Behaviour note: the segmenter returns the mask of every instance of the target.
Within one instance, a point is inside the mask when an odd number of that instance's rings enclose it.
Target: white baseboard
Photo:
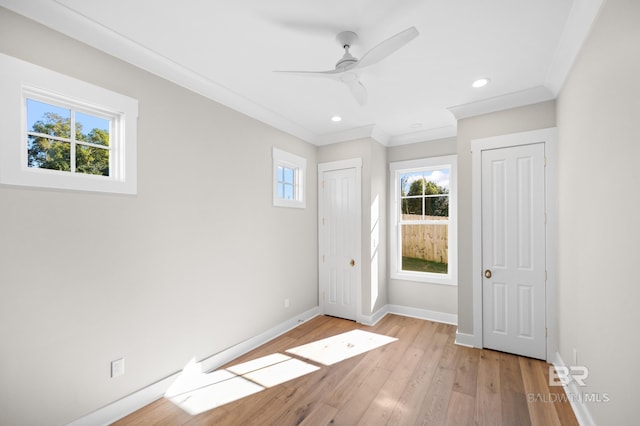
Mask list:
[[[176,380],[180,373],[179,371],[148,386],[70,423],[69,426],[84,426],[107,425],[116,421],[162,397],[172,383]],[[268,330],[258,335],[211,356],[201,361],[202,371],[207,372],[213,370],[292,329],[302,323],[320,314],[319,307],[315,307]]]
[[[595,423],[588,410],[587,407],[581,398],[569,397],[569,400],[577,420],[581,426],[595,426]],[[567,396],[572,395],[580,395],[581,391],[577,386],[575,381],[571,381],[568,385],[563,385],[563,387]],[[558,351],[556,353],[552,364],[556,367],[561,367],[566,368],[566,366]]]
[[[384,306],[370,316],[360,316],[358,322],[368,326],[373,326],[383,318],[385,317],[388,312],[388,305],[384,305]]]
[[[475,343],[475,336],[471,334],[461,333],[460,331],[456,331],[456,333],[455,344],[472,348],[477,347]]]
[[[423,309],[390,304],[386,306],[388,313],[396,314],[404,316],[411,317],[443,323],[454,325],[457,325],[457,315]]]

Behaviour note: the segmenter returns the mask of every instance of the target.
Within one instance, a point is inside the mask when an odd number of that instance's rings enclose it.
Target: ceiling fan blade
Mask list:
[[[333,69],[335,70],[321,71],[296,71],[282,70],[278,70],[272,71],[275,73],[291,74],[293,75],[317,77],[336,77],[334,76],[341,73],[345,70]]]
[[[393,53],[408,43],[419,35],[419,33],[415,27],[411,27],[387,39],[374,47],[364,54],[360,60],[356,63],[353,69],[366,67],[375,64]]]
[[[358,80],[353,80],[345,83],[349,88],[352,94],[358,103],[363,107],[367,102],[367,91],[364,85]]]

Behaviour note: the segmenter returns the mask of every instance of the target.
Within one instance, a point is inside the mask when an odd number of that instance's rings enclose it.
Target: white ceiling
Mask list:
[[[458,118],[555,98],[598,9],[602,0],[231,0],[170,1],[166,0],[0,0],[0,4],[42,23],[312,143],[320,145],[369,136],[388,146],[456,135],[456,118]],[[360,79],[367,88],[369,99],[365,106],[359,106],[345,86],[329,79],[277,74],[274,70],[329,70],[344,53],[334,38],[339,31],[350,30],[360,35],[350,52],[358,57],[378,43],[413,25],[421,35],[381,62],[359,72]],[[480,90],[471,88],[472,80],[487,76],[492,82]],[[337,114],[344,119],[339,123],[331,122],[330,117]]]

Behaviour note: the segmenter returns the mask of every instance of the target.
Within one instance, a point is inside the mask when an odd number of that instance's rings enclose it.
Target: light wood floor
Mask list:
[[[561,387],[548,387],[548,366],[545,362],[489,350],[472,349],[454,344],[455,326],[388,314],[375,327],[367,327],[353,322],[325,316],[317,317],[232,362],[229,366],[278,352],[353,329],[361,329],[398,338],[395,342],[330,366],[324,366],[315,372],[192,417],[166,399],[159,400],[119,421],[116,425],[314,425],[519,425],[578,425],[569,402],[558,402],[564,393]]]

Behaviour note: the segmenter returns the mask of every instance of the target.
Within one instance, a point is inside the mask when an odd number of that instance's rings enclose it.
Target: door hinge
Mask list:
[[[547,158],[545,155],[544,160],[544,165],[546,168],[547,164]]]
[[[548,328],[545,327],[545,337],[548,337]]]
[[[545,269],[545,281],[549,280],[548,279],[548,273]]]

